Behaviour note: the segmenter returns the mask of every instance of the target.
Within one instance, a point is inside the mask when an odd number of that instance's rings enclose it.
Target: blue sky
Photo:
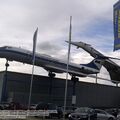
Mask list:
[[[102,36],[106,36],[104,35],[108,36],[113,34],[113,25],[112,21],[104,20],[100,21],[98,21],[94,23],[91,24],[84,32],[84,36],[85,36],[89,37],[94,38],[100,35]]]
[[[113,51],[113,40],[114,42],[113,34],[114,36],[113,29],[113,23],[111,19],[111,21],[107,20],[104,20],[100,21],[96,21],[96,22],[91,24],[84,32],[85,33],[80,35],[80,36],[96,39],[97,37],[97,39],[103,36],[103,37],[107,37],[111,36],[111,40],[110,38],[106,39],[107,40],[100,38],[102,39],[98,42],[100,43],[101,40],[101,43],[102,44],[100,44],[96,43],[95,45],[98,50],[102,50],[103,52],[105,51],[110,52],[108,51]],[[92,40],[91,43],[92,45]]]
[[[86,0],[45,0],[6,0],[4,1],[0,0],[0,38],[0,46],[8,45],[25,48],[26,49],[32,50],[32,40],[33,34],[37,26],[39,30],[38,33],[37,48],[37,52],[48,54],[58,58],[66,59],[67,49],[67,45],[64,40],[68,40],[69,22],[69,17],[71,16],[73,17],[72,24],[72,41],[82,41],[91,44],[95,48],[108,55],[115,57],[120,57],[119,51],[113,52],[113,44],[114,40],[113,35],[113,6],[118,0],[90,0],[92,1]],[[91,56],[82,50],[76,50],[75,47],[72,47],[71,53],[71,61],[78,63],[86,63],[93,59]],[[31,66],[27,65],[23,65],[22,63],[10,62],[9,70],[22,72],[31,73]],[[47,75],[46,71],[40,68],[36,67],[35,74],[43,74]],[[2,70],[6,69],[4,67],[5,61],[3,58],[0,62],[0,69]],[[102,70],[101,74],[107,72],[104,70]],[[102,75],[108,78],[109,76]]]

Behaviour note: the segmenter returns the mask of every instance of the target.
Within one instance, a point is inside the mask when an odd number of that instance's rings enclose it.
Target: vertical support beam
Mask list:
[[[97,85],[97,73],[96,76],[96,82],[95,82]]]
[[[76,83],[77,83],[79,79],[75,77],[72,77],[71,79],[73,84],[72,88],[73,86],[72,97],[72,103],[73,109],[74,109],[76,102]]]
[[[2,95],[1,101],[3,102],[6,102],[7,100],[7,82],[8,78],[7,71],[9,66],[8,61],[7,59],[6,62],[5,67],[6,65],[5,74],[5,78],[3,80]]]
[[[51,72],[50,71],[48,75],[50,79],[49,94],[49,102],[52,102],[52,87],[53,79],[55,76],[55,74]]]
[[[116,83],[116,87],[118,87],[118,84],[120,83]]]
[[[50,81],[49,92],[49,99],[50,101],[48,102],[52,102],[52,85],[53,77],[50,77]]]

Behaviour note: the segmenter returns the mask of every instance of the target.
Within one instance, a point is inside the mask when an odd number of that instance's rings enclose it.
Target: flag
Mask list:
[[[33,59],[32,59],[34,62],[35,57],[36,45],[37,41],[37,37],[38,27],[34,33],[33,38],[33,57],[32,55]]]
[[[113,11],[114,15],[113,23],[114,25],[114,51],[120,49],[120,1],[119,1],[113,6],[114,8],[114,13]]]
[[[31,99],[32,92],[33,78],[34,70],[35,56],[36,47],[37,37],[38,27],[34,33],[33,38],[33,50],[32,63],[33,64],[32,71],[31,79],[30,84],[30,89],[28,103],[28,111],[30,109]]]
[[[72,22],[71,24],[72,20],[72,16],[70,16],[70,22],[69,35],[69,40],[68,53],[68,60],[69,62],[70,53],[71,45],[70,42],[71,44],[71,40],[72,28],[72,24],[71,26]]]

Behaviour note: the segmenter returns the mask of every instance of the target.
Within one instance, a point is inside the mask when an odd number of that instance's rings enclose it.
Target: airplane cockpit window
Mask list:
[[[5,46],[2,48],[8,49],[9,48],[13,48],[9,46]]]
[[[2,48],[7,48],[9,46],[5,46]]]
[[[8,46],[4,46],[3,48],[8,49]]]

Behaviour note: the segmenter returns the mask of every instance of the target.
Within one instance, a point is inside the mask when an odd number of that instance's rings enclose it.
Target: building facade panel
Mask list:
[[[103,85],[92,83],[81,82],[77,82],[75,89],[76,90],[72,90],[74,89],[73,85],[73,81],[69,80],[68,79],[67,106],[71,106],[72,104],[72,98],[73,92],[75,96],[76,94],[76,106],[98,107],[116,107],[120,106],[120,88],[111,86]],[[65,80],[57,78],[50,79],[49,77],[35,75],[34,78],[33,83],[32,96],[31,103],[48,102],[54,103],[62,106],[64,103],[65,81],[66,82]],[[7,75],[7,97],[6,101],[13,101],[25,104],[28,104],[28,100],[30,83],[31,75],[29,74],[25,74],[12,72],[8,72]],[[1,72],[0,75],[0,93],[2,93],[1,91],[3,86],[2,85],[2,80],[4,80],[5,79],[4,74],[5,76],[5,72]],[[2,95],[3,94],[0,94],[0,98]]]

